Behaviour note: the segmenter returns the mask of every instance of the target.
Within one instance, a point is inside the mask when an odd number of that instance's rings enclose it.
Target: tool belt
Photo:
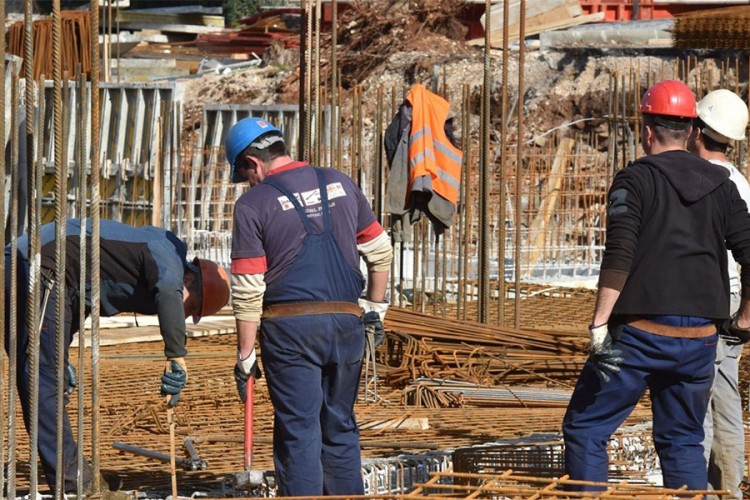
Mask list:
[[[717,333],[717,328],[715,324],[711,323],[706,325],[693,327],[666,325],[658,323],[639,317],[627,317],[626,324],[630,326],[646,332],[657,335],[679,338],[701,338],[710,336]]]
[[[296,316],[331,314],[351,314],[357,316],[362,316],[363,310],[358,304],[350,302],[340,301],[312,301],[308,302],[286,303],[269,305],[263,308],[261,319]]]

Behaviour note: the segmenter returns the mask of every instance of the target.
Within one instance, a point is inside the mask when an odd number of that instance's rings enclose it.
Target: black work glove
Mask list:
[[[253,349],[250,355],[246,358],[242,359],[239,351],[237,357],[237,362],[234,368],[234,374],[238,395],[242,403],[246,403],[247,382],[251,376],[256,380],[262,378],[262,374],[258,364],[255,349]]]
[[[746,344],[750,339],[750,328],[742,328],[737,325],[736,314],[728,321],[722,323],[719,327],[719,334],[728,346],[734,346]]]
[[[384,341],[385,335],[384,327],[379,313],[374,311],[364,313],[363,320],[366,335],[372,334],[374,342],[373,348],[377,348]]]
[[[161,380],[161,396],[171,396],[168,402],[168,407],[174,407],[178,402],[180,398],[180,393],[187,381],[187,370],[184,358],[173,358],[167,360],[167,366]]]
[[[73,393],[76,388],[78,384],[76,370],[70,362],[66,360],[65,364],[64,383],[64,393],[69,396]]]
[[[611,374],[620,372],[620,365],[624,360],[621,356],[623,351],[612,348],[612,340],[606,323],[595,327],[589,326],[590,344],[590,358],[599,377],[604,384],[611,380]]]

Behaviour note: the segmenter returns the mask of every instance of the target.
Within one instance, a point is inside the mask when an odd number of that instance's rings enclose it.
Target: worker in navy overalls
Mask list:
[[[309,166],[288,156],[281,132],[263,119],[248,118],[237,123],[227,137],[226,150],[234,182],[249,181],[252,188],[235,203],[232,257],[232,301],[238,326],[238,356],[235,372],[240,398],[245,398],[245,381],[258,375],[255,347],[256,330],[260,323],[260,344],[263,369],[274,408],[274,458],[279,496],[363,494],[359,434],[354,413],[365,341],[365,323],[378,322],[380,330],[387,305],[384,300],[392,254],[390,242],[361,191],[348,176],[332,169]],[[366,297],[360,297],[366,284],[359,267],[360,255],[364,258],[368,271]]]

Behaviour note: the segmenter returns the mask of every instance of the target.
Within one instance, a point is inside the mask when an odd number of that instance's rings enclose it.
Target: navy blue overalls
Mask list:
[[[160,326],[185,324],[184,311],[182,307],[182,287],[186,248],[173,234],[162,229],[147,227],[136,228],[112,221],[102,220],[100,224],[102,279],[100,286],[100,311],[102,316],[111,316],[121,312],[157,313],[160,305],[169,313],[160,315]],[[57,287],[52,285],[42,321],[39,352],[39,423],[38,448],[40,460],[48,484],[53,491],[57,480],[56,461],[56,383],[56,321]],[[30,428],[30,402],[29,383],[30,365],[28,347],[31,333],[27,325],[28,289],[30,275],[28,234],[18,238],[17,308],[17,360],[18,366],[17,385],[26,428]],[[80,294],[77,282],[80,265],[75,263],[76,256],[71,251],[80,247],[79,236],[81,232],[80,219],[69,219],[67,223],[67,280],[64,295],[60,300],[64,300],[65,356],[66,361],[72,336],[80,326]],[[77,459],[77,447],[66,410],[63,414],[63,447],[65,492],[76,491]],[[53,256],[55,237],[55,224],[46,224],[41,227],[41,245],[42,290],[54,281]],[[9,245],[5,250],[6,268],[6,311],[10,311],[11,250]],[[84,460],[83,480],[85,484],[93,478],[89,462]],[[86,291],[85,315],[90,313],[90,290]],[[6,346],[8,351],[9,315],[5,312]],[[184,349],[184,333],[176,342],[177,347]],[[91,224],[89,219],[86,231],[90,238]],[[154,298],[159,289],[159,299]]]
[[[361,318],[352,314],[323,314],[263,319],[261,323],[261,353],[271,399],[274,406],[274,460],[280,496],[363,494],[359,434],[353,409],[358,390],[365,335]],[[306,236],[300,253],[289,270],[273,283],[268,282],[263,305],[316,301],[345,301],[356,303],[364,287],[362,273],[346,262],[332,232],[326,186],[322,169],[315,168],[320,189],[323,231],[316,234],[304,210],[295,196],[273,177],[266,178],[263,182],[276,188],[290,200],[305,227]]]
[[[41,291],[50,286],[49,297],[44,313],[40,338],[39,361],[39,386],[38,453],[47,483],[53,492],[56,481],[56,414],[57,410],[56,397],[56,359],[55,332],[57,292],[51,271],[43,270]],[[30,431],[30,369],[28,348],[30,337],[27,321],[28,289],[30,277],[29,261],[19,254],[17,280],[17,348],[16,353],[18,366],[17,379],[18,392],[22,405],[25,428]],[[64,488],[66,492],[75,491],[77,478],[77,445],[73,436],[67,412],[63,411],[63,430]],[[66,289],[65,306],[65,328],[66,336],[65,345],[68,346],[71,340],[71,332],[76,329],[79,322],[79,303],[78,292]],[[6,249],[6,285],[5,308],[6,352],[9,352],[8,337],[10,317],[10,309],[11,257],[9,249]],[[84,460],[83,479],[85,485],[93,476],[88,462]],[[41,307],[43,298],[39,298]],[[67,406],[68,397],[64,398]]]
[[[611,380],[605,384],[601,382],[590,360],[585,364],[569,404],[563,423],[566,473],[573,479],[598,482],[608,482],[608,440],[632,411],[646,390],[649,389],[653,416],[653,440],[661,463],[664,487],[680,488],[686,485],[689,490],[705,490],[707,486],[707,468],[702,445],[704,434],[703,425],[713,380],[717,335],[700,338],[677,338],[652,334],[629,325],[625,325],[619,338],[613,342],[613,348],[620,350],[623,360],[620,372],[611,374]],[[695,327],[712,323],[711,319],[685,316],[655,316],[648,319],[657,323],[674,326]],[[570,489],[600,490],[605,488],[577,486]]]

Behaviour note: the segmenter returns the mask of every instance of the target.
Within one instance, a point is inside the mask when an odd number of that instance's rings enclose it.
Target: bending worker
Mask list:
[[[590,329],[591,354],[582,371],[563,420],[566,472],[575,480],[606,482],[608,477],[607,440],[634,408],[648,387],[653,412],[653,437],[666,488],[707,489],[707,467],[703,452],[703,424],[710,395],[718,337],[717,326],[729,317],[729,281],[727,273],[727,247],[742,266],[743,297],[740,311],[729,329],[739,332],[750,327],[750,215],[727,169],[704,160],[684,149],[696,111],[695,99],[689,88],[679,81],[665,80],[654,85],[644,94],[640,108],[643,117],[641,137],[645,154],[616,175],[609,192],[606,247],[602,261],[596,304]],[[604,489],[589,486],[580,489]]]
[[[240,120],[229,132],[225,145],[233,182],[248,181],[252,188],[235,203],[232,249],[232,296],[238,331],[238,359],[235,371],[240,396],[244,402],[246,380],[258,372],[254,345],[259,321],[262,362],[274,411],[274,459],[279,496],[363,494],[359,436],[353,408],[358,390],[365,337],[361,303],[365,310],[365,322],[382,331],[382,320],[388,306],[385,295],[392,256],[391,242],[374,215],[363,193],[349,177],[333,169],[315,167],[293,160],[287,152],[282,133],[270,123],[253,117]],[[360,255],[364,257],[368,272],[366,298],[359,300],[365,283],[359,268]]]
[[[100,224],[100,310],[103,317],[125,312],[158,315],[160,330],[164,341],[167,366],[161,381],[161,395],[170,396],[169,405],[175,405],[187,380],[186,353],[186,317],[192,316],[194,322],[219,311],[229,300],[229,282],[225,271],[213,262],[201,259],[186,260],[186,245],[170,231],[154,227],[135,227],[103,219]],[[55,284],[55,223],[41,226],[41,268],[43,296],[40,300],[44,310],[41,328],[39,360],[39,423],[38,446],[41,463],[49,486],[54,492],[58,473],[56,469],[56,372],[55,327],[57,295]],[[67,363],[69,343],[80,324],[80,219],[70,219],[67,223],[66,245],[65,348],[67,394],[74,389],[75,379],[72,366]],[[28,234],[18,239],[17,303],[19,308],[18,346],[17,351],[19,369],[17,382],[26,428],[30,429],[29,364],[27,349],[30,332],[25,322],[30,271]],[[77,477],[77,449],[67,413],[63,414],[64,478],[66,492],[75,492]],[[11,251],[9,245],[6,249],[6,310],[10,310]],[[93,476],[90,465],[84,460],[84,494],[92,494]],[[86,234],[89,257],[91,225],[89,220]],[[8,337],[9,317],[6,313],[6,342]],[[90,311],[90,297],[86,297],[86,313]],[[90,258],[85,272],[91,277]]]
[[[740,486],[744,473],[744,439],[743,416],[739,386],[739,359],[748,336],[742,338],[732,335],[720,335],[715,363],[716,372],[705,422],[704,454],[708,462],[708,481],[711,488],[717,490],[727,490],[731,492],[730,498],[739,499],[743,497]],[[731,140],[744,140],[748,119],[748,107],[737,94],[725,89],[709,92],[697,105],[697,117],[694,121],[693,131],[688,142],[688,150],[729,171],[729,179],[735,184],[742,199],[750,207],[750,185],[746,179],[728,159],[726,153]],[[734,315],[740,307],[740,277],[735,260],[728,252],[728,267],[730,302],[730,314]]]

